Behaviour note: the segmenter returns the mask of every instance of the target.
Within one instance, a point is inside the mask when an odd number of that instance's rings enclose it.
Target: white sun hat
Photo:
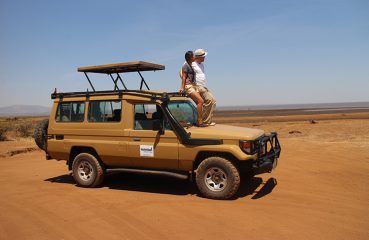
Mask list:
[[[194,53],[195,57],[204,57],[209,53],[207,52],[203,49],[197,49]]]

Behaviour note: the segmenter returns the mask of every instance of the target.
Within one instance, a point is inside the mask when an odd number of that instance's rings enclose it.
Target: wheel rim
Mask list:
[[[215,167],[208,170],[205,175],[205,184],[209,190],[218,192],[224,190],[224,189],[227,185],[227,176],[223,170]]]
[[[93,168],[91,164],[88,161],[84,160],[80,162],[78,166],[78,174],[79,178],[83,180],[84,181],[88,181],[92,178],[93,174]]]

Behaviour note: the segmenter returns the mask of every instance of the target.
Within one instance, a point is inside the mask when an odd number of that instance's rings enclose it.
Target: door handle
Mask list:
[[[141,138],[133,138],[133,141],[141,141]]]
[[[57,135],[55,136],[56,140],[63,140],[64,139],[64,135]]]

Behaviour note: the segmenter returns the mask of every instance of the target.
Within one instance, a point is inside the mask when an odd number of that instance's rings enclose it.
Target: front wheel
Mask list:
[[[196,174],[196,180],[197,186],[201,194],[205,197],[215,199],[228,199],[235,195],[239,188],[240,184],[240,176],[239,172],[232,162],[224,158],[220,157],[209,157],[200,163],[197,169]]]
[[[72,168],[73,176],[78,186],[85,187],[95,187],[101,184],[103,180],[104,176],[104,171],[102,166],[95,156],[91,154],[87,153],[79,153],[75,158],[73,162]]]

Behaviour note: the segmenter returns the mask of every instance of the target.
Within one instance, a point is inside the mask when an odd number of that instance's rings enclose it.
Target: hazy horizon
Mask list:
[[[221,106],[217,106],[217,110],[258,110],[281,109],[305,108],[335,108],[333,107],[342,108],[369,108],[369,102],[340,102],[338,103],[316,103],[294,104],[280,104],[258,105],[237,105]],[[51,110],[52,104],[52,100],[49,106],[40,105],[36,105],[20,104],[0,107],[0,115],[5,109],[10,109],[11,111],[15,111],[14,109],[20,108],[20,109],[29,107],[34,108],[43,108]]]

